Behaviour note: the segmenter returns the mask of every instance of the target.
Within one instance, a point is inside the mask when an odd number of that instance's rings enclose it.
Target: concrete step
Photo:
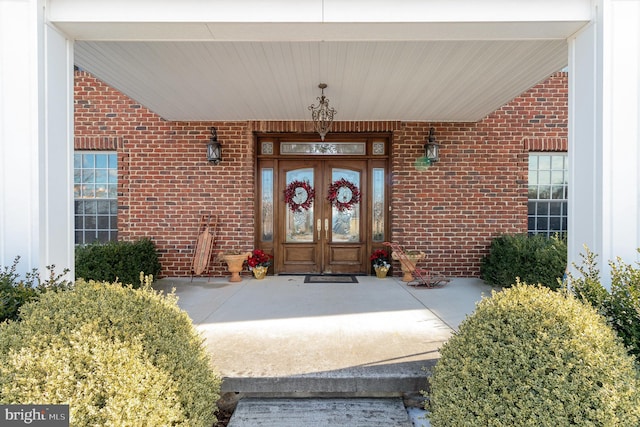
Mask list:
[[[257,426],[270,427],[403,427],[413,427],[412,422],[402,400],[398,398],[245,398],[240,400],[227,427],[253,427]]]
[[[306,393],[312,395],[320,393],[329,394],[340,394],[344,397],[361,397],[365,395],[369,397],[394,397],[404,393],[417,393],[428,388],[427,374],[424,369],[430,368],[435,364],[435,360],[420,360],[407,362],[403,361],[378,365],[360,366],[314,373],[270,377],[257,375],[244,377],[240,376],[236,377],[225,376],[222,386],[222,393],[234,393],[272,395],[259,397],[309,397],[299,395]]]

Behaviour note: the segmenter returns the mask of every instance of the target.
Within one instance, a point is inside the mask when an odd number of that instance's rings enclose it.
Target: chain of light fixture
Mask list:
[[[312,104],[307,108],[311,111],[315,129],[320,136],[322,141],[324,141],[326,135],[331,128],[335,113],[337,113],[335,109],[329,107],[329,99],[324,96],[324,90],[328,85],[324,83],[320,83],[318,86],[321,90],[321,96],[317,97],[318,105]]]

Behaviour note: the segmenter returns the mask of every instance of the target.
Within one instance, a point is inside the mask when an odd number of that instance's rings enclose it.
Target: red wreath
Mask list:
[[[330,185],[327,199],[336,207],[339,212],[343,212],[347,210],[351,210],[354,204],[360,203],[360,192],[357,186],[345,179],[341,178]],[[341,187],[347,187],[351,192],[352,196],[350,200],[346,202],[342,202],[337,199],[338,193]]]
[[[308,210],[311,208],[315,195],[315,191],[307,180],[303,181],[295,180],[288,185],[284,191],[285,202],[289,207],[292,212],[300,212]],[[307,199],[301,203],[297,203],[293,200],[296,195],[296,189],[300,187],[303,188],[307,194]]]

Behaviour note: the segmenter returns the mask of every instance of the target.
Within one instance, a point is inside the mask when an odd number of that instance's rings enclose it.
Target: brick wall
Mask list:
[[[450,276],[478,276],[481,257],[486,253],[492,238],[501,233],[526,232],[527,214],[527,152],[532,151],[567,151],[567,73],[557,73],[477,123],[373,122],[336,122],[331,132],[392,132],[392,239],[403,244],[408,249],[420,249],[428,252],[428,267]],[[75,81],[75,149],[118,150],[119,172],[119,236],[126,241],[148,236],[155,241],[161,253],[162,275],[188,276],[200,216],[216,210],[222,219],[218,229],[217,248],[247,249],[253,246],[255,170],[253,132],[312,132],[311,122],[168,122],[85,72],[77,71]],[[434,127],[441,147],[440,162],[425,171],[416,169],[413,162],[422,154],[429,127]],[[215,126],[223,146],[223,162],[214,167],[206,161],[206,147],[211,126]],[[215,262],[213,275],[226,275],[226,267]]]

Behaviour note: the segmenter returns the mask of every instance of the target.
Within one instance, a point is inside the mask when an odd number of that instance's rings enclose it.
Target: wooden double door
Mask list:
[[[294,195],[288,204],[284,197],[279,207],[281,221],[279,225],[279,245],[278,270],[282,273],[324,273],[328,274],[365,273],[368,265],[367,248],[367,234],[368,222],[365,209],[368,205],[367,164],[366,160],[334,160],[317,160],[281,161],[279,169],[279,187],[290,190]],[[314,202],[305,204],[312,197]],[[333,200],[329,198],[331,192]]]
[[[282,134],[257,136],[256,239],[254,246],[274,255],[272,272],[276,274],[371,274],[370,252],[383,247],[382,243],[389,238],[389,204],[388,189],[389,135],[331,134],[323,141],[319,141],[316,135],[294,135]]]

